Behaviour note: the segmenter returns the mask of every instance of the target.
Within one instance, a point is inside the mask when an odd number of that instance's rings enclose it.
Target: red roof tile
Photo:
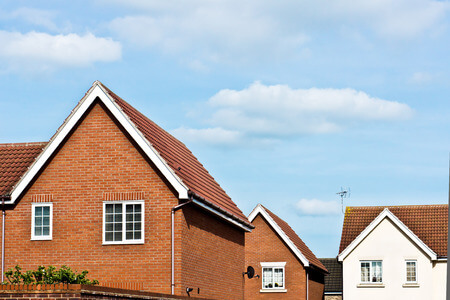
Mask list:
[[[288,223],[287,223],[265,207],[261,205],[266,211],[274,221],[288,237],[309,262],[309,263],[326,272],[328,272],[326,268],[301,239],[289,225]]]
[[[420,205],[398,206],[351,207],[346,208],[339,253],[346,249],[349,244],[386,208],[398,218],[402,222],[421,240],[440,257],[447,257],[448,221],[448,205],[442,205]]]
[[[186,146],[181,142],[160,127],[137,110],[102,84],[102,86],[114,101],[115,101],[135,126],[158,152],[172,170],[194,194],[216,206],[235,217],[243,224],[250,225],[247,218],[209,173]]]
[[[0,144],[0,195],[3,196],[8,195],[16,184],[28,169],[47,144],[48,143],[11,143],[9,144]]]

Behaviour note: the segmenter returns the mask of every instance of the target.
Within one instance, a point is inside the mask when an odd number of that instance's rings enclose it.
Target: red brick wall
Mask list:
[[[89,271],[89,278],[95,278],[101,282],[140,282],[145,290],[170,293],[171,252],[170,215],[171,208],[178,203],[178,199],[150,165],[137,150],[99,104],[96,104],[54,157],[14,209],[7,212],[6,227],[6,269],[18,264],[25,270],[35,268],[39,265],[67,265],[74,269]],[[102,225],[103,201],[112,197],[118,199],[133,199],[145,200],[145,245],[102,245]],[[31,241],[31,206],[33,201],[40,201],[44,198],[51,199],[53,206],[53,241]],[[51,195],[45,197],[37,195]]]
[[[243,231],[236,229],[221,221],[190,206],[188,206],[182,209],[184,214],[182,240],[182,288],[190,287],[194,288],[192,295],[198,297],[203,297],[219,299],[243,299],[243,279],[242,274],[244,267],[245,251],[244,253],[245,236]],[[197,294],[198,288],[200,288],[200,294]]]
[[[7,212],[6,226],[6,269],[19,265],[25,270],[34,269],[39,265],[69,266],[73,269],[89,271],[88,278],[100,280],[100,284],[119,287],[118,283],[127,286],[137,286],[147,291],[171,294],[171,208],[179,203],[171,190],[109,116],[100,104],[96,104],[54,157],[13,210]],[[241,276],[244,260],[244,233],[208,215],[189,208],[187,217],[183,219],[183,211],[176,212],[175,225],[176,257],[176,294],[186,295],[185,286],[201,287],[201,297],[215,297],[226,300],[225,295],[233,295],[232,299],[241,299],[243,291]],[[145,200],[145,245],[102,245],[102,225],[103,201],[112,199]],[[49,241],[31,241],[31,203],[44,200],[53,202],[53,239]],[[183,235],[183,250],[180,241]],[[186,256],[181,259],[181,253]]]
[[[251,222],[255,227],[251,233],[246,233],[245,250],[245,267],[250,266],[254,267],[257,274],[261,276],[260,278],[255,278],[251,279],[245,278],[245,299],[306,299],[306,272],[302,265],[294,255],[265,220],[259,215]],[[260,262],[286,262],[285,269],[285,286],[288,292],[282,293],[261,293],[260,290],[262,288],[262,270]]]
[[[309,272],[309,300],[322,300],[324,296],[324,274],[320,272],[310,271]]]

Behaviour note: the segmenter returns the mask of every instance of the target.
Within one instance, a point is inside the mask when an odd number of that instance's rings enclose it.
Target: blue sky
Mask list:
[[[342,187],[351,187],[351,196],[345,200],[345,205],[387,205],[447,203],[450,133],[450,2],[421,0],[311,1],[211,1],[96,0],[92,1],[2,1],[0,7],[0,142],[46,141],[51,137],[94,81],[99,80],[150,118],[186,144],[247,215],[260,202],[288,222],[319,258],[337,256],[343,217],[338,193]]]

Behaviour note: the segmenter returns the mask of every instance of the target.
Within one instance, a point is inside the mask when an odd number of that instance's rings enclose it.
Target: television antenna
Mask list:
[[[341,191],[337,193],[335,193],[341,197],[341,203],[342,213],[344,213],[344,210],[343,199],[346,198],[350,197],[351,191],[350,193],[350,189],[349,187],[345,189],[341,187]]]

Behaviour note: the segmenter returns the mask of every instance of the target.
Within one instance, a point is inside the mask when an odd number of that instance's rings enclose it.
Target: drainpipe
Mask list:
[[[5,202],[5,197],[7,196],[1,196],[2,202],[2,242],[1,249],[2,253],[1,258],[1,282],[4,282],[5,255],[5,216],[6,218],[5,210],[5,206],[4,208]]]
[[[306,299],[309,300],[309,273],[307,269],[306,272]]]
[[[174,229],[175,225],[174,222],[175,212],[184,206],[191,203],[193,201],[192,199],[192,195],[191,195],[188,201],[173,207],[171,210],[171,294],[174,295],[175,283],[175,244]]]

